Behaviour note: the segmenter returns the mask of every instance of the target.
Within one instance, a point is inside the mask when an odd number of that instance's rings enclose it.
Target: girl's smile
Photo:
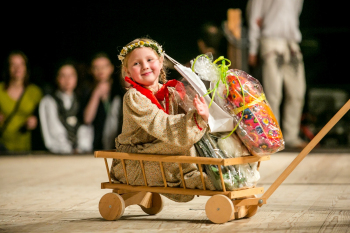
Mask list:
[[[147,72],[143,74],[142,75],[142,76],[146,76],[152,74],[152,72]]]

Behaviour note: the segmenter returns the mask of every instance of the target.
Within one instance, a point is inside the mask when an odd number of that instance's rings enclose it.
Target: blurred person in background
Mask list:
[[[215,23],[211,22],[206,22],[201,25],[199,32],[199,37],[197,41],[198,49],[201,54],[211,53],[213,55],[213,59],[215,60],[220,56],[225,56],[226,58],[227,52],[227,42],[221,29]]]
[[[83,114],[84,124],[93,125],[94,129],[94,135],[93,148],[94,150],[109,149],[114,149],[114,139],[121,133],[122,119],[122,88],[119,84],[119,82],[114,82],[113,73],[114,75],[114,67],[109,56],[105,52],[96,53],[91,60],[91,66],[90,70],[93,80],[92,86],[86,90],[89,91],[85,94],[84,109]]]
[[[75,92],[78,81],[78,73],[74,61],[66,60],[59,64],[56,73],[56,79],[57,87],[54,93],[46,95],[44,97],[41,101],[39,107],[39,113],[41,128],[45,146],[50,152],[60,154],[70,154],[87,153],[92,152],[93,132],[92,126],[84,125],[79,114],[81,106],[77,95]]]
[[[30,74],[27,56],[21,51],[12,51],[6,59],[3,74],[3,82],[0,83],[0,149],[2,153],[11,152],[26,152],[31,151],[32,147],[31,142],[31,131],[37,127],[38,121],[37,117],[35,114],[39,103],[42,97],[42,90],[37,85],[29,83],[29,76]]]
[[[276,118],[281,125],[286,147],[302,149],[308,144],[299,137],[301,118],[304,102],[306,86],[303,57],[299,45],[301,41],[302,37],[299,27],[299,18],[303,5],[303,0],[248,0],[247,8],[249,47],[249,58],[248,62],[250,66],[255,67],[258,61],[257,53],[260,57],[262,64],[262,84],[268,101]],[[282,119],[280,121],[280,107],[284,92],[284,103],[282,115]]]
[[[197,49],[199,53],[197,54],[183,65],[187,67],[191,67],[191,60],[193,60],[198,56],[202,54],[207,54],[207,55],[211,54],[214,62],[218,57],[227,55],[227,42],[221,29],[214,22],[208,21],[200,25],[198,32],[197,41]],[[182,76],[177,76],[176,79],[186,83]],[[209,88],[210,82],[206,81],[203,81],[207,88]],[[174,69],[172,62],[169,66],[169,69]],[[170,80],[173,77],[166,77]]]

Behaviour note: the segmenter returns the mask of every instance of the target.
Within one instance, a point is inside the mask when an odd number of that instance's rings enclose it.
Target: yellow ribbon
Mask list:
[[[241,107],[237,108],[233,110],[236,115],[240,112],[244,111],[245,109],[250,107],[264,100],[266,100],[266,98],[264,94],[262,94],[262,95],[250,103],[247,104]]]

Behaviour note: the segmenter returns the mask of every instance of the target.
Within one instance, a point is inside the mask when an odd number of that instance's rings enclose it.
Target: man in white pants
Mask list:
[[[299,29],[299,18],[303,4],[303,0],[249,0],[247,7],[247,14],[249,25],[249,64],[253,67],[257,65],[257,56],[259,48],[262,62],[262,83],[267,99],[278,122],[281,123],[279,111],[282,99],[283,87],[285,95],[285,104],[283,110],[282,131],[286,145],[286,147],[297,148],[302,148],[307,145],[299,136],[300,124],[306,86],[303,57],[298,43],[301,43],[301,33]]]

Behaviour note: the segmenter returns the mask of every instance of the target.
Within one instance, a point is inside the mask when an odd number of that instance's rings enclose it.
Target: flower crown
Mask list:
[[[140,41],[138,42],[137,42],[128,46],[124,47],[123,48],[119,55],[118,54],[118,59],[123,63],[124,58],[125,60],[126,55],[132,51],[137,48],[148,47],[152,48],[154,50],[161,56],[165,55],[164,54],[164,51],[162,50],[162,46],[154,42],[145,41]]]

